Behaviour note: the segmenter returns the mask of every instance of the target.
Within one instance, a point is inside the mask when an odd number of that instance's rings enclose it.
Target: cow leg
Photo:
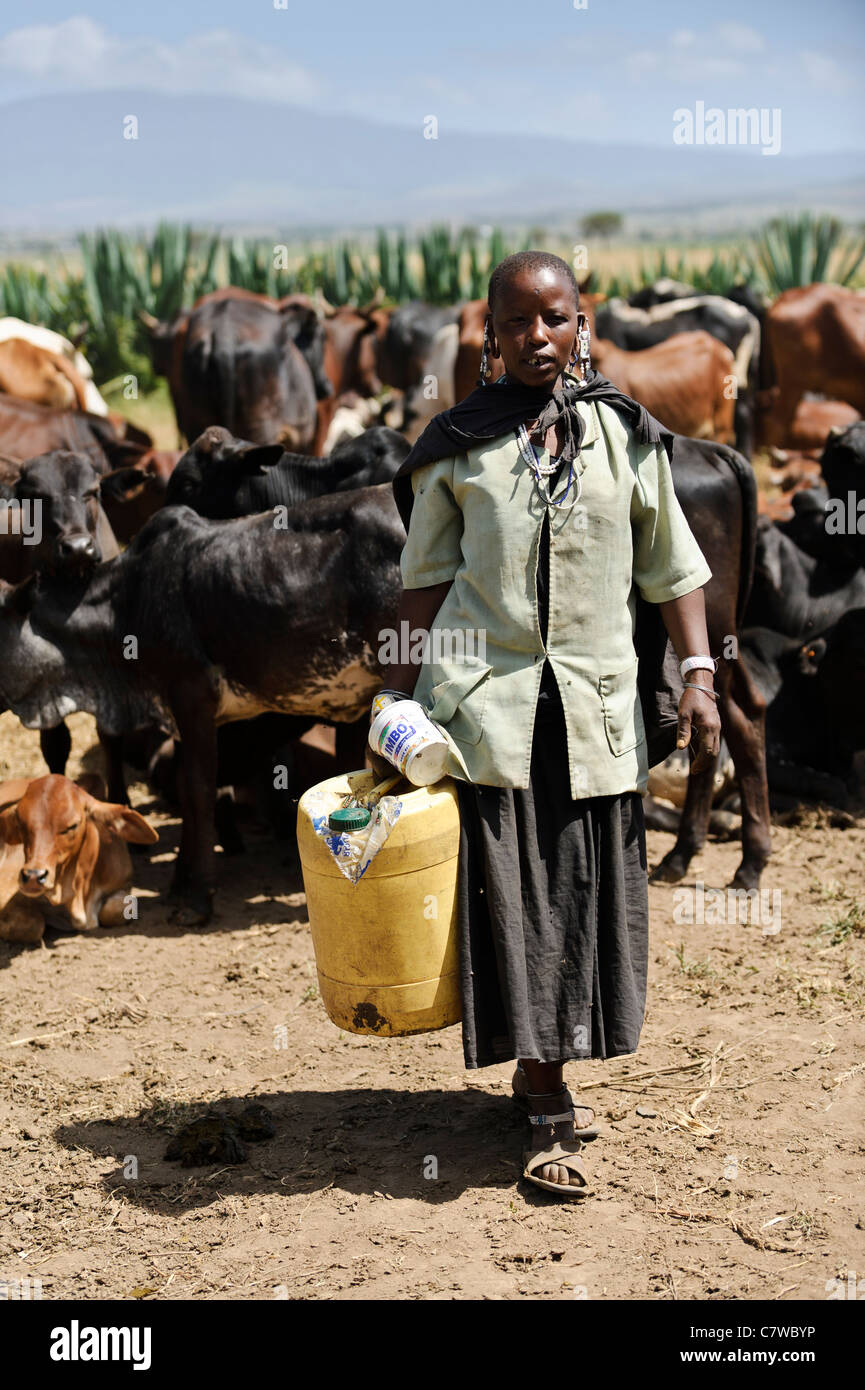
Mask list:
[[[351,723],[340,723],[335,725],[335,749],[337,769],[338,773],[357,771],[364,768],[369,734],[369,721],[366,715]]]
[[[672,850],[667,853],[650,875],[650,882],[678,882],[686,875],[692,856],[702,848],[705,842],[714,789],[714,777],[717,764],[716,758],[709,768],[688,778],[686,797],[682,810],[676,842]]]
[[[40,746],[43,757],[51,773],[64,775],[71,749],[71,736],[66,724],[62,722],[52,728],[48,728],[40,730]]]
[[[105,898],[98,910],[98,924],[104,928],[115,928],[127,925],[129,920],[125,915],[127,899],[131,894],[131,886],[127,890],[119,889]]]
[[[212,899],[215,888],[214,845],[216,836],[215,813],[217,758],[216,723],[216,702],[212,693],[198,684],[174,693],[171,703],[180,738],[180,761],[178,785],[182,823],[181,840],[169,900],[173,907],[172,920],[182,925],[198,925],[208,921],[212,913]]]
[[[104,754],[106,769],[107,799],[114,803],[129,804],[123,765],[123,738],[119,735],[109,735],[103,730],[97,727],[98,738]]]
[[[766,701],[756,687],[741,655],[732,664],[732,677],[727,698],[721,702],[720,712],[723,732],[735,765],[741,800],[742,830],[742,860],[733,879],[733,886],[746,889],[759,888],[761,873],[771,854],[770,816],[766,767],[765,730]]]
[[[45,931],[45,921],[40,911],[31,904],[19,898],[14,898],[0,911],[0,939],[16,943],[35,943],[41,941]]]

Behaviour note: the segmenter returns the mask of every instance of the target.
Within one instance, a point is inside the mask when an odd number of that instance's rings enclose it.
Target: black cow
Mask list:
[[[90,572],[96,565],[117,555],[119,547],[100,503],[100,477],[88,454],[56,449],[21,465],[5,464],[4,481],[0,491],[9,520],[17,516],[17,533],[8,525],[0,534],[0,580],[15,584],[40,571],[65,581]],[[51,773],[64,774],[72,740],[62,720],[53,726],[43,726],[40,737],[41,751]],[[119,745],[100,732],[108,765],[109,795],[112,801],[126,801]],[[29,520],[32,524],[31,538],[35,543],[25,543],[20,527]]]
[[[833,625],[847,609],[865,604],[865,570],[840,553],[836,557],[828,546],[822,559],[807,553],[796,544],[795,540],[766,518],[760,516],[757,537],[754,580],[743,626],[762,627],[801,642]]]
[[[769,787],[784,800],[818,800],[841,806],[847,804],[849,792],[857,788],[852,755],[865,745],[865,608],[846,614],[834,627],[805,644],[764,628],[745,628],[740,635],[740,651],[746,654],[750,671],[766,702],[766,747]]]
[[[17,512],[21,524],[30,516],[34,523],[33,544],[27,543],[21,535],[8,532],[0,535],[0,578],[16,584],[38,570],[65,572],[89,568],[119,552],[116,540],[100,504],[100,478],[88,455],[56,449],[19,465],[5,464],[2,492],[12,518]]]
[[[260,446],[235,438],[225,429],[213,426],[197,439],[177,465],[168,483],[165,505],[183,504],[214,520],[226,520],[280,506],[293,507],[315,497],[390,481],[411,448],[403,436],[388,427],[376,426],[337,446],[325,459],[284,452],[279,446]]]
[[[742,860],[734,878],[736,887],[756,888],[771,848],[764,747],[765,702],[751,677],[746,660],[736,656],[736,638],[752,582],[757,511],[756,482],[751,465],[732,448],[709,441],[675,437],[672,466],[675,490],[690,526],[713,573],[705,592],[710,653],[721,657],[715,680],[723,733],[735,765],[742,806]],[[690,860],[705,842],[712,802],[714,766],[690,778],[676,842],[651,875],[655,881],[679,881],[687,871]],[[669,644],[667,665],[672,690],[677,693],[682,688]],[[656,627],[663,632],[659,615]]]
[[[697,330],[704,330],[728,347],[733,353],[737,395],[735,416],[736,448],[749,457],[753,448],[754,402],[757,388],[760,350],[760,323],[746,308],[718,295],[694,295],[690,298],[675,297],[645,309],[633,306],[620,299],[614,299],[598,304],[595,310],[595,331],[598,338],[608,340],[621,349],[632,351],[650,347],[680,333]]]
[[[399,557],[405,538],[389,485],[319,498],[289,512],[286,526],[277,529],[270,514],[221,523],[205,520],[184,506],[157,512],[123,553],[78,584],[55,581],[0,588],[0,699],[32,727],[48,727],[70,709],[89,710],[108,731],[117,735],[160,721],[172,726],[182,741],[180,791],[184,825],[172,891],[180,917],[204,921],[212,908],[217,725],[269,710],[339,724],[360,721],[380,680],[378,653],[381,628],[394,625],[400,588]]]
[[[196,439],[210,425],[218,424],[243,437],[262,444],[278,443],[304,451],[311,447],[317,426],[317,401],[332,395],[333,388],[324,370],[325,335],[321,320],[314,307],[300,302],[274,306],[254,298],[208,297],[197,305],[183,323],[179,339],[177,380],[172,368],[171,383],[179,427],[188,440]]]
[[[865,566],[865,421],[859,421],[839,433],[831,432],[821,459],[821,468],[830,496],[829,509],[827,513],[827,532],[832,538],[834,547],[855,563]]]
[[[434,337],[440,328],[457,321],[462,305],[438,306],[419,301],[411,301],[393,310],[379,346],[379,375],[384,382],[406,393],[421,381]]]

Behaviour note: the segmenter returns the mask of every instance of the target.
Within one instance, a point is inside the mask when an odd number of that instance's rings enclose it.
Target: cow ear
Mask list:
[[[20,823],[17,814],[17,807],[13,805],[0,814],[0,844],[13,845],[21,844],[23,840]]]
[[[122,838],[132,843],[151,844],[158,840],[158,834],[141,814],[127,806],[90,800],[89,809],[90,818],[98,825],[112,830]]]
[[[284,451],[280,445],[272,445],[268,446],[252,446],[244,452],[240,461],[245,475],[262,475],[269,469],[276,466],[282,458]]]

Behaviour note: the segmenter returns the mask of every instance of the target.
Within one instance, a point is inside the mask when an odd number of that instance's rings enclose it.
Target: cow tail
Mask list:
[[[737,451],[727,446],[717,445],[719,452],[723,452],[738,483],[742,500],[742,530],[740,576],[737,604],[737,629],[742,624],[754,578],[757,528],[757,481],[752,465]]]

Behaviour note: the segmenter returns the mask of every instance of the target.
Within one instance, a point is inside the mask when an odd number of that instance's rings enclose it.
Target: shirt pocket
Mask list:
[[[599,686],[606,735],[612,754],[619,756],[635,748],[644,738],[642,715],[637,686],[637,662],[636,660],[623,671],[600,677]]]
[[[476,744],[482,736],[484,715],[488,696],[492,666],[475,658],[466,657],[457,674],[435,685],[430,692],[427,709],[430,718],[447,729],[448,734],[459,743]]]

